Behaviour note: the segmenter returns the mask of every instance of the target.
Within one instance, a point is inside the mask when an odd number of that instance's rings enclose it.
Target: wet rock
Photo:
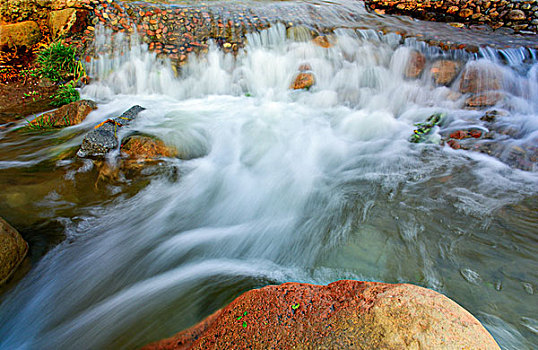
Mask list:
[[[434,291],[408,284],[389,284],[343,280],[324,286],[296,283],[287,283],[277,286],[269,286],[247,292],[197,325],[163,341],[148,345],[143,349],[262,349],[291,348],[299,344],[306,349],[498,349],[498,345],[484,327],[469,313],[450,299]]]
[[[501,80],[502,76],[501,72],[494,67],[484,66],[486,65],[471,64],[466,67],[462,74],[460,84],[460,92],[465,93],[482,93],[491,90],[499,90],[501,87]]]
[[[418,51],[412,51],[409,58],[406,68],[404,73],[406,78],[415,79],[419,77],[422,73],[424,69],[426,62],[426,57]]]
[[[294,26],[287,29],[287,38],[292,39],[290,40],[301,42],[306,42],[312,40],[312,32],[310,28],[303,26]]]
[[[23,22],[13,24],[0,25],[0,49],[20,47],[30,47],[41,41],[42,35],[39,26],[36,22],[30,21]]]
[[[416,128],[411,136],[409,140],[412,143],[432,142],[430,135],[435,127],[441,125],[444,119],[445,115],[441,113],[437,113],[430,116],[425,122],[415,123]]]
[[[160,159],[161,158],[168,158],[175,157],[179,154],[177,150],[167,145],[161,140],[154,137],[143,135],[137,135],[130,137],[122,144],[121,149],[122,156],[129,160],[140,162],[152,162]]]
[[[462,66],[462,62],[451,60],[436,60],[433,64],[430,70],[432,76],[435,84],[448,86],[455,80],[459,73]]]
[[[28,245],[16,230],[3,219],[0,217],[0,285],[4,284],[14,272],[23,260],[28,252]]]
[[[302,72],[297,75],[294,81],[290,87],[292,89],[298,90],[299,89],[308,89],[312,87],[315,83],[315,79],[313,74],[312,73],[308,73]]]
[[[132,107],[118,118],[108,119],[100,124],[93,130],[87,133],[77,154],[80,157],[103,158],[109,151],[118,147],[119,143],[117,136],[117,133],[120,128],[129,124],[141,111],[146,109],[137,105]]]
[[[503,99],[505,95],[503,93],[494,91],[492,92],[488,92],[472,96],[466,99],[465,106],[469,108],[481,108],[493,106]]]
[[[329,48],[333,46],[334,46],[335,38],[331,36],[331,37],[325,35],[322,35],[315,37],[312,41],[315,45],[324,48]]]
[[[483,134],[481,130],[471,129],[469,130],[458,130],[451,133],[450,133],[449,137],[452,139],[460,140],[468,138],[481,138]]]
[[[75,34],[83,31],[86,27],[88,23],[89,11],[71,8],[67,8],[62,10],[52,11],[49,16],[49,27],[51,31],[54,38],[62,37],[68,34]]]
[[[60,108],[51,112],[46,113],[29,122],[28,128],[60,128],[79,124],[86,118],[89,113],[98,108],[95,102],[88,100],[80,100],[63,106]]]
[[[507,113],[502,111],[496,110],[492,110],[488,111],[479,119],[486,122],[493,122],[500,116],[506,116],[507,114]]]

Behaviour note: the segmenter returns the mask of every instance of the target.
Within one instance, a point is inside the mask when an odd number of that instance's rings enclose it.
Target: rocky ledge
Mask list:
[[[143,350],[167,349],[286,349],[290,348],[313,349],[499,349],[494,339],[472,315],[447,297],[431,290],[408,284],[391,284],[343,280],[325,286],[297,283],[287,283],[249,291],[240,296],[226,307],[218,311],[190,329],[185,330],[168,339],[148,345]]]
[[[472,1],[448,0],[365,0],[366,6],[380,14],[395,14],[408,15],[415,18],[444,22],[448,22],[457,27],[487,25],[493,29],[505,28],[509,31],[526,34],[535,34],[538,30],[538,0],[476,0]]]

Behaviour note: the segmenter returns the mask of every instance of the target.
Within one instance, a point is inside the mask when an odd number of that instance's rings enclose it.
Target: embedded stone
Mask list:
[[[0,25],[0,49],[20,47],[30,47],[41,41],[42,35],[39,26],[36,22],[32,21],[23,22],[12,24]]]
[[[0,285],[4,284],[9,279],[26,256],[28,249],[28,245],[20,235],[15,228],[14,228],[8,223],[0,217]]]

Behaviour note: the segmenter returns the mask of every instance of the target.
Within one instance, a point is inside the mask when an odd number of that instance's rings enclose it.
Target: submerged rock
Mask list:
[[[408,62],[404,73],[406,78],[415,79],[419,77],[422,73],[424,69],[426,62],[426,57],[421,53],[417,51],[411,51]]]
[[[472,96],[466,99],[465,104],[467,108],[480,108],[493,106],[503,99],[506,96],[502,92],[492,91],[487,92]]]
[[[475,93],[477,94],[493,90],[499,90],[501,86],[502,73],[497,68],[474,64],[475,65],[468,65],[462,74],[460,85],[460,92],[465,93]]]
[[[89,113],[97,108],[96,103],[90,100],[80,100],[63,106],[53,111],[41,115],[28,123],[28,128],[60,128],[79,124],[87,117]]]
[[[120,117],[109,119],[96,126],[95,129],[87,133],[77,154],[80,157],[103,158],[109,151],[118,147],[119,143],[117,133],[120,128],[130,123],[141,111],[146,109],[137,105],[132,107],[127,111],[123,113]]]
[[[282,349],[292,348],[319,349],[500,349],[495,341],[483,326],[467,311],[445,296],[431,290],[408,284],[391,284],[343,280],[324,286],[296,283],[287,283],[277,286],[269,286],[244,293],[227,306],[193,327],[179,333],[173,337],[147,346],[144,349]]]
[[[430,70],[435,84],[448,86],[455,80],[459,73],[462,65],[462,63],[458,61],[442,59],[434,62]]]
[[[441,125],[445,116],[443,113],[435,113],[428,118],[425,122],[415,123],[416,128],[411,136],[409,140],[412,143],[420,143],[430,141],[430,136],[433,129],[437,126]]]
[[[16,230],[4,220],[0,217],[0,285],[4,284],[14,272],[23,260],[28,252],[28,245]]]

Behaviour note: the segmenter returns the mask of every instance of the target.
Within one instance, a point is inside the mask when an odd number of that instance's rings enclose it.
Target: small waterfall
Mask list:
[[[411,39],[367,29],[339,29],[332,33],[333,46],[324,48],[299,35],[291,35],[281,22],[266,30],[247,34],[247,45],[235,54],[225,53],[213,42],[205,55],[192,55],[176,74],[169,59],[158,57],[136,38],[98,30],[96,56],[87,68],[94,81],[82,90],[83,96],[97,100],[102,115],[92,115],[82,126],[87,127],[136,103],[147,108],[130,127],[133,131],[150,132],[189,156],[172,164],[180,175],[178,180],[158,175],[133,198],[116,200],[101,206],[88,206],[86,218],[66,228],[67,240],[48,253],[20,284],[4,298],[0,312],[0,349],[134,348],[192,325],[247,289],[287,281],[323,283],[346,278],[418,283],[443,291],[482,319],[505,349],[532,347],[518,318],[535,321],[534,296],[516,288],[536,277],[531,246],[517,245],[522,254],[515,256],[499,212],[537,194],[538,177],[533,166],[525,172],[506,165],[518,148],[531,153],[538,142],[538,64],[533,50],[482,50],[475,55],[462,50],[446,52]],[[413,144],[407,141],[417,123],[438,112],[446,113],[444,128],[436,131],[438,139],[453,131],[465,129],[497,130],[499,148],[489,154],[431,144]],[[466,98],[482,90],[501,92],[504,97],[490,107],[499,115],[493,123],[482,122],[486,110],[466,108]],[[441,59],[461,63],[461,72],[479,72],[468,82],[461,74],[446,86],[434,83],[434,64]],[[315,76],[315,85],[307,91],[288,88],[304,65]],[[406,77],[406,67],[417,51],[426,58],[424,72],[415,78]],[[502,294],[489,287],[501,277],[506,285]],[[507,264],[500,272],[495,261],[516,261],[520,271]],[[471,284],[465,276],[478,276]]]

